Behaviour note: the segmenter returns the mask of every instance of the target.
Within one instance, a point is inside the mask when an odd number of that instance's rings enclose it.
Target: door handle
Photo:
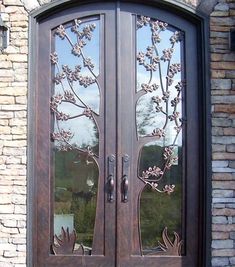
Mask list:
[[[122,200],[124,203],[128,202],[128,198],[129,184],[128,176],[129,172],[130,159],[128,155],[126,154],[125,154],[122,159],[122,186],[121,184],[122,190]]]
[[[113,202],[114,200],[114,183],[115,183],[114,179],[115,171],[115,157],[114,155],[110,155],[108,158],[108,170],[107,187],[107,194],[108,202]]]

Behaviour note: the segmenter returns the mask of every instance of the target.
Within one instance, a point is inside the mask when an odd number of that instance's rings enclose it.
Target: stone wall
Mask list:
[[[10,45],[0,56],[0,267],[26,267],[26,166],[27,120],[26,115],[28,86],[27,82],[28,62],[28,12],[50,2],[50,0],[0,0],[0,10],[2,18],[10,28]],[[212,246],[212,266],[235,266],[235,196],[234,192],[235,188],[235,70],[235,54],[229,51],[228,39],[230,28],[235,26],[235,0],[230,0],[185,0],[185,2],[195,8],[209,11],[214,6],[214,10],[211,14],[211,31],[210,35],[211,65],[212,124],[213,152],[212,156],[213,176],[213,216],[212,235],[213,239]]]
[[[229,34],[230,28],[235,26],[235,1],[231,0],[220,1],[215,7],[210,19],[211,31],[210,35],[211,53],[211,73],[212,77],[211,81],[212,107],[212,138],[213,143],[212,148],[213,184],[213,202],[212,235],[213,239],[212,246],[213,266],[235,266],[235,190],[235,100],[235,53],[229,51]]]

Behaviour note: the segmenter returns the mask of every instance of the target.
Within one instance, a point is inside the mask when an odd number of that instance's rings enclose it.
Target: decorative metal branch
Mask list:
[[[155,109],[157,113],[161,113],[165,118],[164,126],[161,128],[154,128],[151,134],[147,134],[146,137],[151,136],[155,136],[159,139],[165,137],[167,128],[170,122],[175,124],[174,128],[176,132],[175,138],[172,144],[165,148],[163,155],[165,163],[162,169],[158,166],[149,167],[148,170],[143,171],[142,176],[140,178],[145,184],[150,186],[158,192],[170,194],[174,191],[175,185],[165,185],[161,191],[158,187],[158,182],[163,179],[165,174],[178,159],[174,154],[173,150],[176,144],[177,138],[182,128],[182,122],[181,115],[177,108],[181,101],[181,95],[184,84],[182,81],[172,88],[171,87],[174,83],[174,77],[176,74],[181,72],[181,63],[171,63],[174,52],[175,44],[182,40],[182,33],[175,31],[169,40],[172,47],[163,50],[160,56],[158,45],[161,41],[161,33],[167,29],[168,25],[167,23],[144,16],[137,16],[137,30],[144,27],[150,27],[151,33],[151,39],[150,41],[151,45],[147,47],[145,52],[141,51],[137,53],[137,62],[144,67],[147,72],[149,72],[149,82],[141,84],[141,89],[146,93],[158,92],[158,89],[161,89],[161,94],[157,94],[152,97],[152,103],[155,104]],[[153,76],[158,73],[159,77],[159,84],[152,83]],[[163,80],[163,64],[166,64],[166,76],[165,78],[166,82],[165,87]],[[177,95],[173,98],[172,96],[173,89],[177,91]],[[169,112],[169,104],[173,109],[172,113]]]
[[[79,148],[76,144],[71,143],[74,134],[59,127],[59,121],[66,121],[76,119],[74,118],[87,117],[93,120],[96,126],[98,125],[96,118],[98,115],[92,108],[88,106],[75,89],[74,82],[78,82],[80,86],[86,88],[95,83],[97,84],[99,90],[100,92],[100,86],[97,77],[94,72],[94,67],[95,67],[90,58],[84,56],[83,49],[92,38],[92,34],[96,27],[94,23],[89,24],[81,28],[82,21],[75,19],[73,27],[72,25],[71,30],[77,37],[77,41],[74,45],[70,37],[67,33],[64,25],[60,25],[55,31],[55,35],[59,36],[63,40],[67,41],[71,47],[71,52],[74,56],[82,58],[83,66],[90,72],[91,76],[81,74],[82,69],[82,65],[75,65],[74,71],[66,65],[59,66],[59,58],[57,52],[52,52],[50,55],[51,62],[55,67],[56,72],[53,80],[56,85],[60,85],[63,93],[56,93],[52,98],[50,104],[51,110],[55,116],[57,130],[53,133],[51,135],[53,141],[57,141],[57,149],[65,151],[75,149],[87,155],[87,163],[89,157],[98,157],[92,151],[90,147],[83,149]],[[72,105],[80,110],[83,109],[82,114],[79,110],[79,113],[72,116],[59,110],[60,107],[64,102]],[[67,82],[69,88],[68,90],[63,82]]]

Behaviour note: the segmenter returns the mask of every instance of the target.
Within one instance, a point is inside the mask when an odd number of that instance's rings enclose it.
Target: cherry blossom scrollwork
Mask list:
[[[184,81],[179,80],[179,74],[181,73],[182,69],[181,63],[175,62],[174,52],[175,52],[175,45],[183,40],[183,33],[178,31],[173,32],[172,29],[167,23],[144,16],[137,16],[137,31],[143,28],[151,31],[149,43],[145,51],[137,51],[136,61],[140,67],[145,69],[146,73],[145,77],[149,76],[148,81],[140,84],[140,98],[147,94],[151,94],[151,103],[154,107],[156,114],[157,127],[154,127],[150,132],[145,134],[143,137],[156,137],[156,140],[160,140],[166,137],[169,126],[175,131],[173,142],[165,147],[162,155],[164,160],[163,166],[151,166],[146,170],[143,171],[139,178],[147,185],[158,192],[161,193],[171,194],[175,189],[175,184],[167,184],[160,189],[159,181],[163,182],[167,171],[170,170],[171,166],[176,163],[178,159],[174,152],[177,142],[177,138],[181,132],[183,119],[182,118],[181,109],[182,91],[185,85]],[[167,30],[172,33],[172,34],[167,42],[165,41],[166,36],[162,33]],[[168,42],[170,47],[167,47],[160,51],[161,44],[167,44]]]
[[[76,150],[86,155],[87,162],[89,162],[89,158],[98,158],[98,155],[95,154],[90,146],[85,147],[79,147],[76,143],[72,142],[75,133],[63,128],[60,122],[64,122],[82,117],[86,117],[94,122],[94,125],[98,125],[97,121],[99,115],[83,99],[79,91],[79,86],[85,88],[85,89],[94,84],[97,85],[99,92],[101,92],[98,76],[94,70],[95,66],[90,57],[86,57],[84,51],[85,46],[92,40],[92,35],[96,28],[96,23],[90,23],[86,25],[79,19],[74,19],[72,27],[66,28],[63,24],[57,27],[54,32],[55,36],[57,36],[71,47],[71,53],[74,57],[78,57],[80,64],[75,65],[73,68],[64,64],[60,64],[60,59],[56,51],[52,52],[50,55],[51,64],[54,66],[55,72],[53,79],[54,84],[60,87],[62,89],[56,91],[52,97],[50,103],[50,108],[55,117],[54,131],[51,135],[52,141],[56,141],[56,149],[63,151]],[[73,110],[77,109],[77,113],[71,114],[62,111],[61,105],[65,103],[73,106]],[[68,32],[69,28],[74,36],[72,38]]]

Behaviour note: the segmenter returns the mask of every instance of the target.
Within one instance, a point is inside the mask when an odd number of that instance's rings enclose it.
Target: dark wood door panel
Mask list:
[[[115,107],[116,103],[115,92],[116,88],[115,65],[116,56],[115,52],[116,48],[115,38],[116,34],[115,29],[116,25],[115,18],[115,4],[104,4],[79,6],[64,10],[40,21],[39,26],[38,67],[36,105],[38,107],[37,120],[36,152],[35,157],[36,196],[34,204],[37,211],[35,214],[35,219],[36,230],[34,251],[37,256],[37,266],[114,266],[115,258],[115,202],[110,202],[107,197],[108,167],[108,157],[116,153],[116,143],[109,140],[116,139],[115,125],[116,125]],[[53,221],[55,205],[55,178],[53,147],[51,140],[51,135],[53,131],[53,114],[48,107],[57,104],[58,93],[56,91],[54,81],[54,62],[58,61],[58,57],[63,56],[63,70],[65,64],[69,66],[72,62],[72,70],[75,64],[81,64],[78,59],[80,55],[78,50],[75,51],[76,40],[71,37],[67,37],[70,33],[75,19],[88,21],[91,17],[91,23],[83,26],[85,30],[92,22],[92,18],[98,18],[99,22],[99,49],[100,59],[98,63],[99,73],[96,77],[100,85],[99,92],[100,101],[99,116],[95,115],[99,133],[99,158],[96,159],[99,169],[99,173],[97,199],[92,250],[91,255],[80,256],[75,254],[83,252],[74,250],[74,244],[67,242],[73,236],[59,236],[60,241],[54,239],[54,225]],[[68,41],[68,46],[74,41],[74,47],[71,47],[74,61],[70,62],[71,56],[68,54],[66,63],[66,58],[61,51],[56,55],[54,51],[60,47],[64,41]],[[74,98],[79,99],[78,93],[75,93],[78,87],[80,91],[83,86],[86,90],[87,86],[82,79],[73,88],[68,79],[66,90],[74,91]],[[79,198],[82,193],[86,198],[85,192],[77,193],[78,190],[71,196]],[[54,116],[59,115],[60,110],[53,106]],[[55,36],[60,36],[61,43],[55,42]],[[86,41],[89,42],[89,37],[83,29]],[[84,61],[80,67],[85,68],[85,57],[82,55]],[[79,180],[73,186],[79,189]],[[82,158],[80,156],[73,161],[79,162]],[[87,158],[87,164],[91,164],[91,159]],[[85,106],[83,112],[88,111],[88,106]],[[58,72],[56,77],[60,78],[61,73]],[[69,250],[62,248],[70,245]],[[51,99],[54,90],[56,95]],[[54,240],[58,243],[53,246]],[[63,98],[67,101],[66,94]],[[66,45],[63,53],[66,53]],[[116,191],[114,183],[114,195]],[[51,66],[50,57],[53,63]],[[94,68],[90,65],[91,70]],[[53,252],[57,254],[53,256]],[[58,81],[59,86],[61,81]],[[70,104],[75,103],[70,101]]]
[[[198,266],[197,258],[198,254],[199,234],[198,230],[199,216],[199,148],[198,89],[198,73],[195,67],[198,63],[197,58],[197,44],[196,40],[197,32],[196,27],[191,23],[178,16],[167,11],[139,5],[121,3],[119,17],[120,15],[119,40],[119,49],[118,72],[121,78],[119,83],[118,116],[119,133],[118,140],[119,153],[120,157],[128,155],[130,161],[128,195],[128,201],[124,202],[122,197],[123,167],[119,158],[118,176],[118,183],[117,188],[122,189],[118,192],[117,235],[117,244],[118,266]],[[159,140],[159,137],[153,134],[143,137],[138,136],[136,122],[136,108],[138,99],[154,91],[150,86],[145,90],[136,91],[138,84],[136,71],[138,63],[136,59],[138,51],[137,36],[136,29],[138,28],[137,19],[139,17],[144,26],[150,24],[149,21],[167,23],[169,31],[181,31],[183,39],[180,50],[181,76],[182,82],[186,84],[181,97],[182,103],[182,121],[184,121],[182,128],[183,133],[182,142],[183,144],[182,149],[183,153],[182,164],[182,180],[181,207],[178,212],[181,212],[181,233],[178,242],[173,252],[167,251],[158,255],[144,255],[143,244],[141,237],[140,207],[141,195],[146,185],[139,177],[139,168],[141,151],[144,145]],[[173,233],[161,230],[166,240],[169,239],[173,243],[175,239]],[[167,253],[182,253],[183,257],[167,257]],[[161,239],[156,239],[155,243],[157,248],[159,240],[165,246],[165,240],[160,237]],[[153,206],[152,209],[158,210],[158,206]],[[146,42],[147,36],[140,41]],[[147,60],[149,56],[146,52],[145,59]],[[178,252],[176,250],[182,246],[183,248]],[[160,50],[159,57],[164,53]],[[162,184],[163,190],[167,188]],[[145,65],[142,61],[140,65]],[[167,45],[164,49],[168,49]],[[171,190],[169,186],[167,189]]]

